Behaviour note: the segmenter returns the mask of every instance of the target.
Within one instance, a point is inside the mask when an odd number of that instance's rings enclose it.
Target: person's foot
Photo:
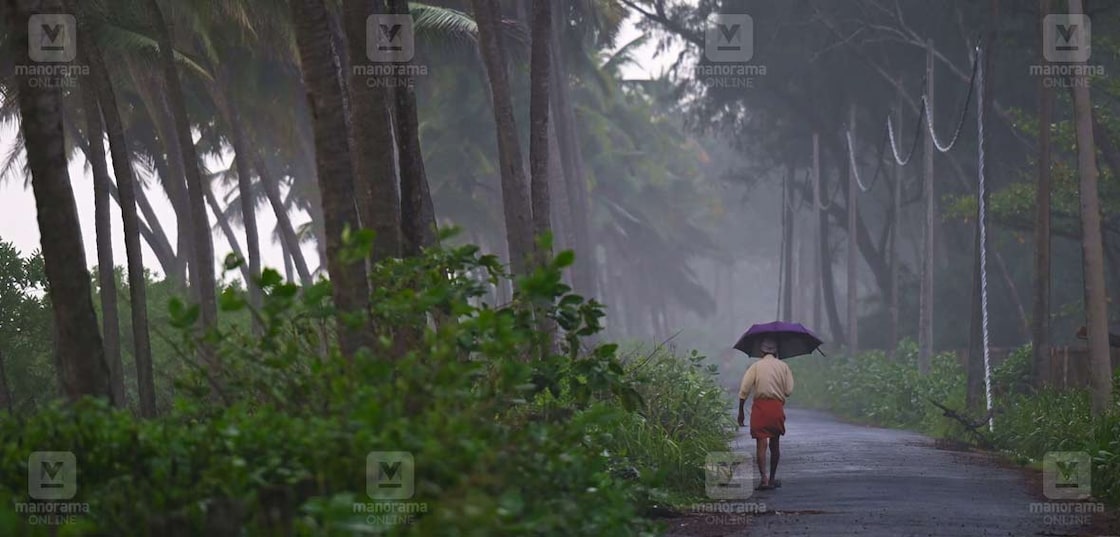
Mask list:
[[[760,481],[759,486],[756,486],[755,490],[770,490],[776,487],[770,484],[771,483],[764,479]]]
[[[773,479],[769,483],[771,488],[780,488],[782,483],[781,484],[781,480]]]

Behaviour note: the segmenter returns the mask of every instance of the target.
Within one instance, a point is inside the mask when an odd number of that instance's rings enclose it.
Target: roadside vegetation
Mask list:
[[[880,351],[863,353],[854,358],[810,356],[790,361],[799,384],[794,404],[828,411],[848,420],[871,425],[913,430],[936,437],[1002,451],[1021,464],[1037,465],[1049,451],[1085,451],[1093,458],[1092,489],[1094,497],[1113,505],[1120,504],[1120,412],[1091,416],[1088,390],[1033,389],[1030,383],[1031,348],[1027,346],[1018,349],[992,370],[994,432],[982,426],[972,430],[960,420],[976,424],[984,421],[985,412],[981,409],[966,411],[966,375],[957,356],[945,352],[932,358],[930,375],[921,375],[916,366],[918,349],[911,341],[900,344],[893,361]],[[959,415],[961,419],[952,418],[932,402],[937,402]]]
[[[175,394],[160,394],[170,408],[148,421],[96,399],[38,405],[22,385],[13,385],[17,404],[10,419],[0,420],[0,535],[48,535],[47,526],[36,526],[14,506],[28,499],[28,459],[32,451],[70,451],[76,453],[79,485],[73,503],[86,504],[62,534],[145,535],[361,535],[639,535],[656,533],[657,523],[645,515],[656,507],[689,501],[703,493],[703,461],[708,450],[722,450],[732,430],[723,393],[700,355],[681,356],[664,347],[620,349],[614,344],[590,340],[602,330],[603,306],[571,293],[561,274],[575,260],[568,251],[517,281],[513,301],[497,306],[486,301],[487,286],[512,281],[497,260],[472,246],[430,250],[424,256],[378,263],[373,270],[372,321],[384,331],[407,332],[414,345],[398,356],[387,338],[349,359],[339,352],[333,332],[338,314],[331,306],[328,281],[304,288],[284,281],[274,270],[262,271],[262,306],[253,309],[239,287],[225,287],[218,302],[224,319],[257,317],[264,330],[257,336],[246,323],[226,322],[198,337],[198,308],[169,298],[165,324],[154,329],[171,334],[162,347],[182,353],[177,359],[192,365],[197,347],[207,344],[223,367],[219,376],[204,368],[186,367],[174,380]],[[409,451],[415,463],[415,495],[402,503],[417,507],[398,517],[367,494],[367,455],[381,451]],[[43,330],[48,306],[29,286],[22,296],[21,331]],[[50,371],[49,348],[21,355],[20,368]],[[538,329],[534,315],[542,313],[559,328],[551,345]],[[35,258],[20,260],[7,250],[5,267],[36,267]],[[231,258],[226,268],[236,271],[239,262]]]

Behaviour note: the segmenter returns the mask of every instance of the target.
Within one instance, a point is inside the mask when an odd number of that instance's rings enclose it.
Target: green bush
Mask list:
[[[143,420],[94,400],[46,407],[33,415],[0,423],[0,535],[48,535],[47,527],[32,524],[15,502],[27,502],[28,457],[32,451],[71,451],[77,455],[79,487],[74,500],[90,507],[60,534],[139,535],[270,535],[282,529],[297,535],[646,535],[657,527],[641,515],[649,503],[697,492],[705,450],[723,448],[728,434],[726,404],[698,357],[682,359],[660,350],[643,361],[618,358],[616,345],[586,346],[585,338],[599,332],[602,307],[575,295],[561,281],[561,271],[572,262],[571,252],[560,253],[553,262],[516,281],[515,301],[499,308],[485,303],[488,286],[507,278],[496,259],[466,246],[432,251],[419,258],[380,262],[373,271],[374,297],[370,319],[342,319],[375,329],[374,345],[350,359],[341,356],[333,342],[339,315],[331,306],[329,281],[303,289],[285,282],[272,270],[262,273],[263,306],[251,313],[262,321],[263,333],[255,334],[242,323],[223,324],[199,340],[194,338],[198,309],[173,300],[167,318],[181,335],[174,343],[189,374],[179,377],[174,407],[157,419]],[[367,511],[380,506],[366,495],[367,454],[376,451],[409,451],[415,459],[415,496],[408,501],[425,507],[406,524],[391,524]],[[218,302],[225,313],[249,310],[242,292],[226,288]],[[196,355],[203,343],[222,367],[203,367]],[[552,343],[539,328],[548,325],[557,336]],[[358,258],[369,237],[357,237]]]

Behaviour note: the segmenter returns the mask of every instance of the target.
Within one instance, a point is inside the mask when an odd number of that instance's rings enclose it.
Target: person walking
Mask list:
[[[768,337],[762,340],[760,347],[762,358],[750,366],[745,373],[740,384],[739,397],[738,426],[743,427],[746,419],[744,409],[746,399],[753,394],[754,399],[751,407],[750,424],[750,436],[756,440],[756,459],[761,480],[756,490],[767,490],[781,486],[781,482],[775,478],[780,458],[780,437],[785,434],[784,402],[792,393],[794,385],[793,375],[788,365],[777,357],[779,350],[776,340]],[[767,449],[770,453],[769,478],[766,470],[766,459]]]

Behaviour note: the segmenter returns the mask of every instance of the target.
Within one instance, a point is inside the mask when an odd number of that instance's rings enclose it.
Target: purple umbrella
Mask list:
[[[812,353],[824,343],[808,329],[799,323],[772,322],[752,325],[739,339],[734,348],[754,357],[762,357],[760,347],[763,340],[771,337],[778,345],[778,357],[784,359]]]

